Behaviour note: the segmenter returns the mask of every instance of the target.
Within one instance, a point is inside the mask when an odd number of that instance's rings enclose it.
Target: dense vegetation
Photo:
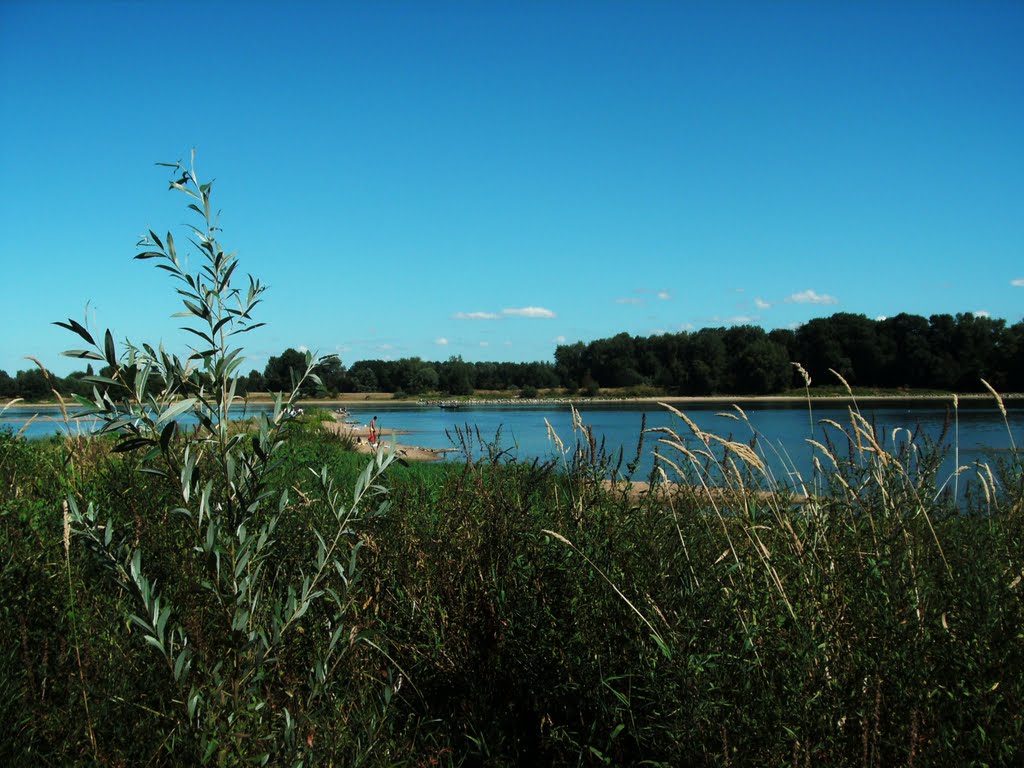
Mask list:
[[[1004,392],[1024,392],[1024,321],[1008,326],[1005,320],[967,314],[922,316],[902,314],[879,321],[844,312],[827,317],[812,319],[795,330],[739,326],[643,337],[620,334],[611,338],[558,346],[554,363],[467,362],[456,356],[444,361],[425,361],[419,358],[359,361],[347,368],[335,359],[327,362],[319,374],[328,393],[385,392],[415,395],[433,392],[464,396],[480,390],[517,392],[560,388],[572,393],[596,394],[599,388],[648,388],[671,395],[755,395],[780,393],[803,384],[790,362],[800,360],[816,384],[834,381],[829,370],[834,370],[856,387],[971,392],[982,392],[981,378]],[[0,396],[40,399],[49,396],[51,386],[64,393],[89,394],[91,370],[48,383],[40,370],[23,370],[12,377],[0,370]],[[292,372],[304,370],[306,355],[292,348],[270,358],[263,372],[253,370],[239,378],[238,393],[288,391],[292,385]],[[315,388],[308,384],[304,394],[314,394]]]
[[[128,765],[236,764],[266,755],[274,765],[602,765],[1017,765],[1024,756],[1024,588],[1024,497],[1019,463],[975,485],[968,514],[958,514],[935,492],[934,457],[873,453],[867,426],[854,421],[829,452],[838,460],[833,491],[800,506],[788,494],[754,495],[769,484],[738,445],[723,494],[683,488],[666,496],[634,498],[591,482],[605,464],[584,436],[562,466],[509,463],[466,436],[473,459],[437,466],[391,467],[384,479],[391,505],[387,513],[352,522],[360,547],[328,586],[345,591],[342,621],[324,604],[313,606],[243,698],[229,698],[215,722],[191,721],[173,671],[133,615],[140,615],[138,592],[116,585],[81,537],[62,538],[65,493],[102,509],[107,525],[127,536],[188,634],[194,658],[224,658],[234,684],[244,683],[245,658],[235,651],[239,638],[220,630],[222,607],[208,598],[214,563],[194,548],[171,481],[141,474],[138,455],[109,453],[110,443],[30,442],[0,435],[0,550],[6,553],[0,572],[0,758],[6,765]],[[335,515],[310,467],[323,467],[339,488],[355,487],[366,460],[307,424],[292,431],[267,488],[273,497],[287,489],[294,501],[278,519],[275,554],[262,565],[276,573],[303,568],[319,547],[312,530],[328,530]],[[330,695],[318,695],[317,663],[340,627],[341,651],[332,662]],[[713,439],[690,434],[680,444],[723,457]],[[686,457],[662,444],[664,456],[685,466]],[[215,684],[193,671],[195,690]]]
[[[601,482],[615,469],[577,415],[573,437],[552,435],[560,461],[520,464],[479,433],[458,433],[463,459],[435,466],[402,466],[390,447],[366,456],[318,426],[330,413],[297,414],[289,405],[328,362],[307,356],[272,413],[242,425],[228,421],[242,359],[234,338],[259,326],[251,317],[264,289],[257,281],[233,288],[236,259],[218,245],[208,185],[179,163],[171,187],[188,195],[201,223],[192,228],[196,272],[185,271],[171,236],[150,235],[137,259],[154,259],[175,280],[189,330],[201,342],[187,359],[62,321],[83,347],[68,353],[103,365],[92,398],[77,398],[103,426],[98,436],[30,441],[0,430],[0,760],[12,766],[141,765],[837,765],[1018,765],[1024,754],[1024,468],[1016,449],[994,463],[939,477],[940,450],[910,443],[892,456],[853,406],[848,424],[832,423],[813,477],[777,480],[750,444],[704,433],[678,411],[678,429],[646,433],[637,448],[658,454],[651,493]],[[197,427],[179,429],[176,416],[193,414]]]
[[[358,361],[347,370],[337,362],[321,375],[329,392],[399,392],[412,395],[437,391],[460,396],[478,390],[535,390],[556,388],[593,395],[600,388],[651,388],[667,394],[697,396],[719,394],[754,395],[779,393],[804,384],[789,361],[801,361],[815,383],[835,382],[830,371],[836,371],[855,387],[973,392],[982,392],[982,378],[1001,391],[1024,392],[1024,321],[1008,326],[1005,320],[967,314],[922,316],[902,314],[879,321],[846,312],[811,320],[794,330],[778,329],[768,332],[757,326],[738,326],[639,338],[623,333],[608,339],[558,346],[554,363],[469,363],[456,356],[440,363],[415,359]],[[289,388],[289,369],[301,367],[303,355],[293,349],[271,359],[263,375],[253,370],[241,383],[249,391],[278,391]]]

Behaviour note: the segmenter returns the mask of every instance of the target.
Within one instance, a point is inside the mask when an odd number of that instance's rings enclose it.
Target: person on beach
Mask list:
[[[377,436],[376,427],[377,418],[378,417],[374,416],[371,421],[369,427],[368,437],[368,441],[371,445],[376,444],[377,440]]]

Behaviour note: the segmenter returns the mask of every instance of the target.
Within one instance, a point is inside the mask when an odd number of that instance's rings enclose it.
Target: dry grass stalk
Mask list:
[[[547,529],[541,529],[542,533],[549,535],[568,546],[583,558],[612,588],[615,592],[643,622],[657,639],[660,645],[665,646],[663,638],[653,625],[603,571],[583,552],[564,536],[554,531]]]
[[[810,387],[812,381],[810,376],[808,373],[799,362],[791,362],[791,365],[795,367],[797,371],[801,376],[805,383],[805,387]]]

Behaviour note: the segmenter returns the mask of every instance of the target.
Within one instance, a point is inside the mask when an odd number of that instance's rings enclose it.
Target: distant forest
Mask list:
[[[829,369],[839,372],[852,386],[972,392],[983,391],[982,378],[1001,392],[1024,392],[1024,321],[1008,326],[1005,320],[969,314],[921,316],[902,314],[877,321],[858,314],[840,313],[810,321],[796,329],[766,330],[748,325],[642,337],[622,333],[610,338],[557,346],[554,363],[465,362],[458,356],[439,363],[415,358],[359,361],[347,368],[338,360],[330,360],[319,373],[327,393],[378,392],[412,395],[437,392],[452,395],[470,394],[477,390],[514,391],[529,395],[540,389],[563,388],[572,393],[595,394],[601,388],[653,388],[672,395],[757,395],[783,392],[805,384],[791,362],[799,362],[812,378],[812,386],[837,384]],[[19,371],[14,377],[0,370],[0,396],[37,400],[49,397],[52,387],[64,394],[92,394],[91,369],[48,381],[39,369]],[[282,391],[291,387],[291,370],[305,368],[305,355],[291,348],[270,359],[263,372],[254,370],[240,379],[238,393]],[[109,368],[98,373],[109,377]]]

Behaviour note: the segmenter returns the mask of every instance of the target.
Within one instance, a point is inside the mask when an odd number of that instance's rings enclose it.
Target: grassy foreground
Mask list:
[[[0,433],[0,761],[5,765],[672,765],[1018,765],[1024,758],[1024,493],[1018,454],[1001,467],[972,468],[966,511],[954,507],[947,491],[969,477],[936,478],[937,456],[925,447],[888,455],[854,412],[820,453],[821,474],[806,483],[812,500],[796,505],[748,447],[691,429],[681,413],[678,432],[653,435],[663,479],[686,480],[667,495],[632,498],[596,483],[609,465],[581,423],[558,465],[510,463],[477,435],[461,435],[476,459],[433,466],[394,464],[381,478],[390,507],[374,506],[349,522],[345,563],[322,586],[344,596],[330,608],[314,602],[272,658],[256,658],[241,629],[221,630],[226,610],[208,584],[228,562],[195,547],[168,478],[142,473],[135,453],[111,453],[112,441],[29,441]],[[268,560],[230,560],[237,581],[257,568],[284,574],[312,561],[335,514],[324,494],[325,476],[343,493],[355,487],[367,461],[309,423],[292,430],[271,473],[271,497],[287,489],[291,501],[273,529],[276,545]],[[163,611],[139,617],[139,596],[110,574],[95,550],[70,525],[66,500],[94,505],[140,554],[151,586],[176,610],[169,622],[187,633],[192,671],[169,668],[154,639]]]

